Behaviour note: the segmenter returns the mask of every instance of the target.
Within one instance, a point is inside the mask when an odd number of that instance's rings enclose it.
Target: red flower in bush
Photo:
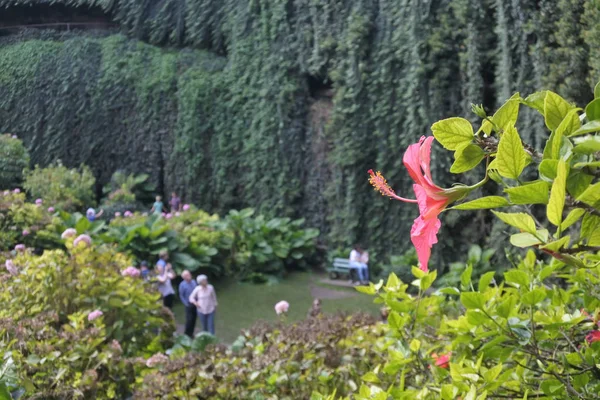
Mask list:
[[[586,336],[586,341],[590,344],[595,342],[600,341],[600,331],[596,330],[595,330],[591,332]]]
[[[432,356],[435,361],[435,365],[440,368],[444,368],[446,369],[449,367],[449,363],[451,355],[451,352],[442,355],[432,354]]]

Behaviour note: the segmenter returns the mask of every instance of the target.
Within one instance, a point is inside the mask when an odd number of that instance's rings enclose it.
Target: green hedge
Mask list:
[[[250,206],[279,215],[307,216],[309,225],[317,227],[335,247],[358,241],[381,255],[389,253],[401,254],[406,248],[413,210],[391,206],[387,200],[373,197],[365,178],[367,168],[382,169],[401,194],[411,190],[401,166],[401,155],[406,146],[428,132],[431,122],[449,115],[466,115],[471,101],[482,99],[488,108],[496,108],[498,100],[508,98],[516,88],[528,92],[546,86],[583,105],[588,99],[590,83],[597,80],[600,68],[597,2],[578,0],[508,2],[497,0],[374,1],[307,1],[259,0],[255,1],[167,0],[161,2],[66,0],[58,2],[76,6],[84,13],[88,4],[101,8],[129,35],[157,45],[188,46],[212,51],[162,49],[117,36],[102,38],[81,35],[46,33],[4,38],[0,53],[0,130],[19,133],[25,139],[35,163],[45,164],[59,157],[71,167],[84,162],[92,167],[101,183],[106,183],[115,169],[148,173],[161,191],[176,190],[201,207],[215,213]],[[461,226],[462,238],[447,235],[434,254],[453,261],[457,249],[466,250],[469,237],[480,242],[490,232],[490,219],[476,213],[461,218],[448,214],[444,227]],[[543,121],[532,113],[524,115],[520,131],[527,142],[537,146],[543,136]],[[439,183],[449,182],[447,156],[436,153],[434,172]],[[38,1],[20,0],[17,4],[36,5]],[[0,6],[12,6],[14,1],[0,0]],[[334,98],[327,97],[327,88],[333,88]]]

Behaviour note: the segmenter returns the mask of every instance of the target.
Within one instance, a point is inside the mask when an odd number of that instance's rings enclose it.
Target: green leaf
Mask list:
[[[566,116],[569,111],[573,108],[567,101],[557,94],[553,92],[548,91],[546,96],[544,100],[544,116],[547,127],[552,131],[556,129],[560,124]]]
[[[439,121],[433,124],[431,128],[433,134],[436,140],[445,148],[449,150],[456,150],[461,146],[472,142],[474,135],[473,128],[470,122],[463,118],[454,117]]]
[[[412,265],[411,270],[412,274],[415,278],[420,279],[427,275],[427,272],[424,271],[417,267],[413,266]]]
[[[598,207],[600,200],[600,181],[588,187],[583,193],[581,193],[577,198],[577,200],[589,205],[593,207]]]
[[[483,309],[485,304],[485,297],[482,293],[476,292],[465,292],[461,293],[460,300],[464,307],[468,309]]]
[[[545,289],[537,288],[523,295],[521,299],[521,302],[526,305],[531,305],[531,306],[539,303],[545,299],[546,297],[546,293]]]
[[[600,120],[596,120],[587,123],[580,128],[573,132],[570,136],[576,136],[590,133],[598,131],[600,131]]]
[[[569,194],[575,198],[579,197],[589,186],[593,180],[593,176],[585,173],[581,171],[574,171],[572,170],[567,180],[567,190]]]
[[[538,230],[536,234],[534,235],[530,233],[526,232],[514,234],[510,236],[510,243],[517,247],[524,248],[544,243],[548,240],[549,234],[548,230],[542,229],[543,230]]]
[[[594,90],[594,98],[600,98],[600,82],[598,82],[595,87]]]
[[[396,288],[400,285],[400,281],[395,273],[392,272],[389,276],[387,281],[386,288],[388,289],[392,289]]]
[[[467,310],[466,314],[467,320],[470,324],[477,326],[482,325],[489,321],[489,319],[484,313],[477,309],[469,309],[471,310]]]
[[[516,308],[517,301],[516,297],[511,295],[500,303],[497,307],[496,311],[499,316],[503,318],[508,319],[510,315],[514,312],[518,312],[518,308]]]
[[[570,227],[570,226],[576,222],[584,215],[585,212],[586,211],[580,208],[576,208],[576,209],[571,210],[567,216],[563,221],[560,228],[563,231]]]
[[[420,279],[420,283],[419,288],[423,291],[427,290],[432,285],[435,280],[437,276],[437,270],[433,270]]]
[[[560,160],[558,164],[557,175],[552,186],[550,197],[547,208],[547,217],[550,222],[556,226],[560,226],[562,221],[562,217],[565,201],[566,192],[567,166],[564,160]]]
[[[553,131],[544,149],[543,156],[544,159],[559,159],[561,156],[561,150],[566,141],[565,136],[567,136],[576,130],[580,128],[581,124],[577,112],[580,110],[576,108],[569,111],[556,130]]]
[[[467,287],[471,284],[472,276],[473,266],[469,264],[465,269],[461,275],[460,279],[463,287]]]
[[[507,199],[503,197],[499,196],[487,196],[460,204],[453,207],[450,209],[459,210],[467,210],[486,209],[504,207],[510,205]]]
[[[547,182],[541,181],[535,181],[537,182],[530,183],[520,186],[505,189],[504,191],[508,194],[510,201],[514,204],[547,204],[549,199],[549,187]]]
[[[558,160],[554,160],[546,159],[541,162],[538,168],[541,178],[547,181],[553,181],[556,177],[558,162]]]
[[[518,287],[528,287],[530,281],[529,277],[526,272],[519,270],[513,270],[515,269],[504,272],[505,282],[514,284]]]
[[[527,164],[527,156],[516,128],[511,127],[506,129],[499,142],[497,155],[496,158],[496,167],[501,176],[517,180],[518,178]]]
[[[2,382],[0,382],[0,400],[12,400],[12,397],[8,389],[4,383]]]
[[[569,244],[570,240],[570,236],[568,235],[539,247],[542,249],[546,249],[555,252],[557,252],[562,248]]]
[[[586,107],[585,110],[586,117],[588,121],[600,120],[600,98],[597,98],[589,103]]]
[[[507,224],[517,228],[523,231],[536,235],[536,227],[535,222],[531,216],[527,214],[523,213],[505,213],[496,211],[492,211],[497,217]]]
[[[485,292],[489,287],[490,284],[494,278],[495,274],[495,271],[491,271],[486,273],[480,278],[478,286],[478,290],[481,292]]]
[[[573,167],[577,169],[579,169],[589,167],[594,167],[592,168],[600,167],[600,161],[594,161],[592,162],[582,162],[576,163]]]
[[[581,227],[581,238],[585,240],[589,246],[600,246],[600,217],[588,213],[584,216]]]
[[[479,146],[470,143],[461,145],[456,151],[454,155],[455,161],[451,167],[450,172],[455,174],[462,173],[466,172],[474,168],[482,161],[485,156],[484,152]]]
[[[544,89],[544,91],[535,92],[526,98],[523,102],[526,105],[532,108],[537,110],[540,114],[544,115],[544,107],[545,99],[547,95],[548,91]]]
[[[579,143],[578,145],[574,147],[573,152],[579,154],[592,154],[600,151],[600,140],[598,140],[594,137],[593,137]]]
[[[421,342],[419,340],[415,339],[413,339],[410,344],[409,347],[412,352],[418,352],[421,346]]]
[[[503,131],[515,124],[518,118],[520,104],[522,99],[517,92],[498,109],[491,119],[493,124],[486,120],[482,128],[488,135],[491,131],[491,129],[494,124],[499,130]]]

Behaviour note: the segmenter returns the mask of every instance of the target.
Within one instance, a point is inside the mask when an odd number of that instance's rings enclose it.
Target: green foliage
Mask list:
[[[375,325],[372,317],[358,314],[349,317],[341,316],[321,316],[292,325],[275,327],[259,324],[244,332],[230,348],[207,346],[203,353],[172,354],[172,359],[166,364],[145,372],[135,392],[135,398],[159,398],[177,393],[178,397],[184,398],[197,396],[213,399],[250,399],[255,398],[308,399],[313,391],[331,392],[336,389],[338,394],[349,394],[356,390],[361,378],[371,366],[380,363],[384,354],[394,348],[393,340],[385,337],[385,325]]]
[[[129,395],[134,378],[134,371],[130,357],[146,357],[169,346],[168,338],[174,330],[172,315],[164,314],[155,289],[141,280],[122,276],[121,271],[131,263],[130,259],[108,247],[73,247],[73,239],[68,239],[69,254],[59,250],[45,252],[42,256],[34,256],[26,251],[11,259],[17,269],[14,275],[3,269],[0,278],[2,308],[0,312],[1,350],[3,362],[14,362],[19,387],[24,389],[26,398],[40,396],[50,399],[75,398],[122,398]],[[99,309],[104,315],[89,321],[88,313]]]
[[[156,191],[156,186],[148,181],[149,175],[145,174],[136,175],[134,174],[126,174],[122,171],[118,171],[113,174],[109,183],[104,187],[103,191],[107,198],[104,203],[108,205],[123,204],[131,204],[138,201],[144,204],[149,204],[153,202],[153,197]]]
[[[43,169],[37,165],[34,169],[25,173],[23,186],[33,199],[42,198],[46,205],[54,207],[61,210],[80,210],[95,204],[95,196],[93,191],[95,183],[95,179],[91,171],[87,166],[83,165],[76,169],[69,169],[59,161]]]
[[[13,189],[21,184],[22,180],[23,171],[29,167],[29,154],[27,150],[23,145],[22,141],[12,135],[7,134],[3,135],[0,135],[0,188],[5,189]]]
[[[492,277],[500,278],[502,273],[505,268],[501,268],[491,263],[492,258],[496,250],[492,249],[482,250],[480,246],[476,245],[472,245],[469,250],[465,261],[451,263],[448,270],[436,282],[436,287],[459,287],[463,280],[469,279],[473,281],[478,281],[480,277],[489,272],[494,271]],[[411,265],[416,265],[416,263],[412,263]]]

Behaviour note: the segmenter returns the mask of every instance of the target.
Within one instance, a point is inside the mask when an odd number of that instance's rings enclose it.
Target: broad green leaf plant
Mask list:
[[[440,399],[445,400],[524,399],[597,399],[600,392],[600,84],[595,91],[596,98],[584,108],[579,108],[551,91],[538,92],[524,98],[516,93],[491,116],[479,105],[472,108],[483,121],[477,130],[464,118],[450,118],[434,123],[432,129],[435,138],[445,149],[455,152],[451,172],[465,172],[475,168],[499,186],[497,195],[474,198],[474,190],[460,203],[441,211],[489,209],[513,231],[508,239],[512,245],[526,249],[523,257],[501,276],[494,271],[486,272],[475,282],[472,265],[465,268],[456,287],[444,287],[427,296],[438,272],[415,266],[411,269],[418,295],[409,294],[408,287],[392,273],[385,282],[357,288],[362,292],[377,296],[376,301],[387,306],[389,335],[395,339],[395,345],[388,348],[385,362],[374,365],[352,397],[356,399]],[[537,149],[524,141],[518,129],[520,112],[526,106],[540,113],[549,132],[544,148]],[[428,224],[429,208],[436,199],[434,193],[419,203],[420,219]],[[395,194],[379,173],[379,191]],[[315,394],[315,400],[336,397],[332,392]],[[432,228],[428,244],[435,244],[437,231]],[[420,241],[413,240],[418,253]],[[428,160],[429,155],[421,153],[421,159]],[[418,180],[415,186],[428,184]],[[420,233],[412,231],[412,240]]]

